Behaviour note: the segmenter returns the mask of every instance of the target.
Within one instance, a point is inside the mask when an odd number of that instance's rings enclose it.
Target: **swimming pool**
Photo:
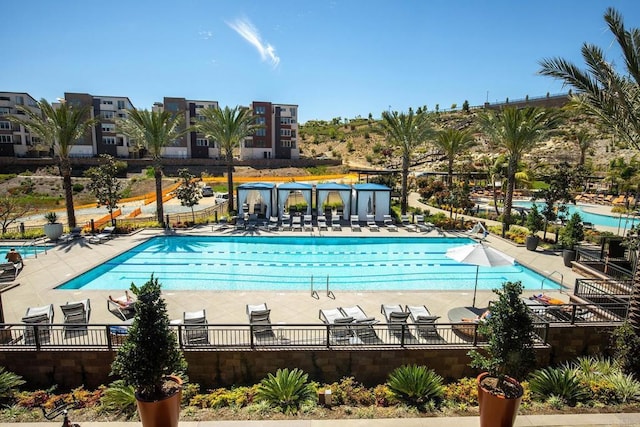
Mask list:
[[[16,245],[0,245],[0,258],[4,261],[6,253],[12,248],[16,249],[16,251],[20,253],[23,258],[31,258],[45,253],[45,251],[50,250],[53,246],[39,246],[41,245],[33,246],[35,245],[23,246],[21,242],[20,244]]]
[[[627,217],[626,215],[621,216],[597,214],[585,211],[581,205],[566,204],[568,215],[569,216],[576,212],[580,214],[583,222],[589,222],[597,226],[599,225],[614,228],[620,228],[621,230],[631,228],[636,223],[640,221],[638,218]],[[513,204],[521,207],[530,208],[535,202],[526,202],[519,201]],[[542,202],[537,203],[537,205],[540,211],[544,207]]]
[[[276,237],[190,236],[161,236],[153,238],[85,273],[57,287],[57,289],[128,289],[131,282],[141,285],[154,273],[166,290],[262,291],[266,290],[295,291],[310,290],[312,282],[316,290],[326,290],[327,280],[331,291],[420,290],[446,290],[473,289],[477,267],[461,264],[446,257],[446,250],[452,247],[472,243],[469,238],[435,238],[413,237],[408,238],[281,236]],[[544,277],[520,265],[479,269],[478,289],[495,289],[508,280],[520,280],[527,289],[540,289]],[[544,287],[560,287],[547,279]]]

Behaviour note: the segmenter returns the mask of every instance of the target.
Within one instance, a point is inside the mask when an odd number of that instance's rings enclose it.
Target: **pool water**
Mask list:
[[[4,262],[6,253],[13,247],[23,258],[32,258],[38,255],[44,254],[46,250],[51,250],[52,246],[20,246],[21,242],[19,245],[0,245],[0,258],[2,262]]]
[[[580,214],[583,222],[589,222],[596,226],[604,226],[614,228],[627,229],[631,228],[634,224],[639,223],[640,219],[626,216],[627,215],[606,215],[593,213],[585,211],[581,205],[566,204],[567,212],[566,216],[569,217],[574,213]],[[529,208],[535,203],[519,201],[513,204],[520,207]],[[541,202],[536,203],[540,211],[544,208],[544,204]]]
[[[164,290],[277,291],[303,291],[312,289],[325,290],[328,282],[331,291],[447,290],[474,289],[476,266],[461,264],[446,257],[445,252],[452,247],[473,243],[469,238],[430,238],[324,237],[302,236],[289,237],[175,236],[162,236],[153,238],[89,271],[61,285],[56,289],[128,289],[132,281],[139,286],[147,281],[152,273],[160,280]],[[556,283],[520,265],[479,268],[478,289],[490,290],[498,287],[505,281],[521,281],[527,289],[540,289],[544,280],[544,288],[559,288]]]

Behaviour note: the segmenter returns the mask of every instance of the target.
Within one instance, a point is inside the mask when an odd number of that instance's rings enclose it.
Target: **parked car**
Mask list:
[[[216,193],[216,204],[218,204],[223,203],[228,201],[228,194],[226,193]]]
[[[208,186],[203,186],[201,190],[202,196],[205,197],[210,197],[214,196],[214,193],[212,187]]]

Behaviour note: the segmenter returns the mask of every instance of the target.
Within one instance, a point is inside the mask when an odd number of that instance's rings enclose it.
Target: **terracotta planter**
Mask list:
[[[513,427],[518,409],[522,400],[523,391],[521,386],[515,379],[507,378],[507,381],[517,385],[520,389],[520,397],[513,399],[509,399],[501,396],[497,396],[484,389],[481,384],[482,380],[489,375],[487,372],[480,374],[477,378],[478,395],[480,418],[480,427]]]
[[[169,378],[180,385],[180,389],[173,395],[158,401],[149,401],[141,400],[136,393],[138,412],[143,426],[148,427],[177,427],[179,421],[181,397],[182,397],[182,379],[171,375]]]

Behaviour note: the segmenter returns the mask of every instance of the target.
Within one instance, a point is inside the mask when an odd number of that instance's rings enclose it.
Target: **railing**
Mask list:
[[[577,279],[575,284],[574,295],[592,303],[601,310],[607,313],[615,319],[624,320],[627,316],[629,305],[631,290],[631,281],[620,282],[615,280],[595,279]]]
[[[274,348],[283,349],[321,348],[328,349],[351,348],[415,348],[435,346],[476,346],[486,344],[486,338],[479,334],[477,322],[456,323],[436,323],[431,325],[399,324],[351,324],[347,325],[303,324],[237,324],[173,325],[180,347],[185,350],[209,350]],[[117,349],[126,339],[128,325],[98,324],[72,324],[73,329],[64,324],[0,324],[0,351],[49,350],[79,350],[86,349],[111,351]],[[546,345],[549,322],[535,322],[536,344]]]
[[[592,250],[588,248],[579,248],[577,250],[576,262],[584,265],[601,272],[614,279],[624,281],[632,279],[632,271],[615,263],[617,262],[623,262],[628,263],[627,259],[612,259],[604,260],[600,258],[600,252]]]

